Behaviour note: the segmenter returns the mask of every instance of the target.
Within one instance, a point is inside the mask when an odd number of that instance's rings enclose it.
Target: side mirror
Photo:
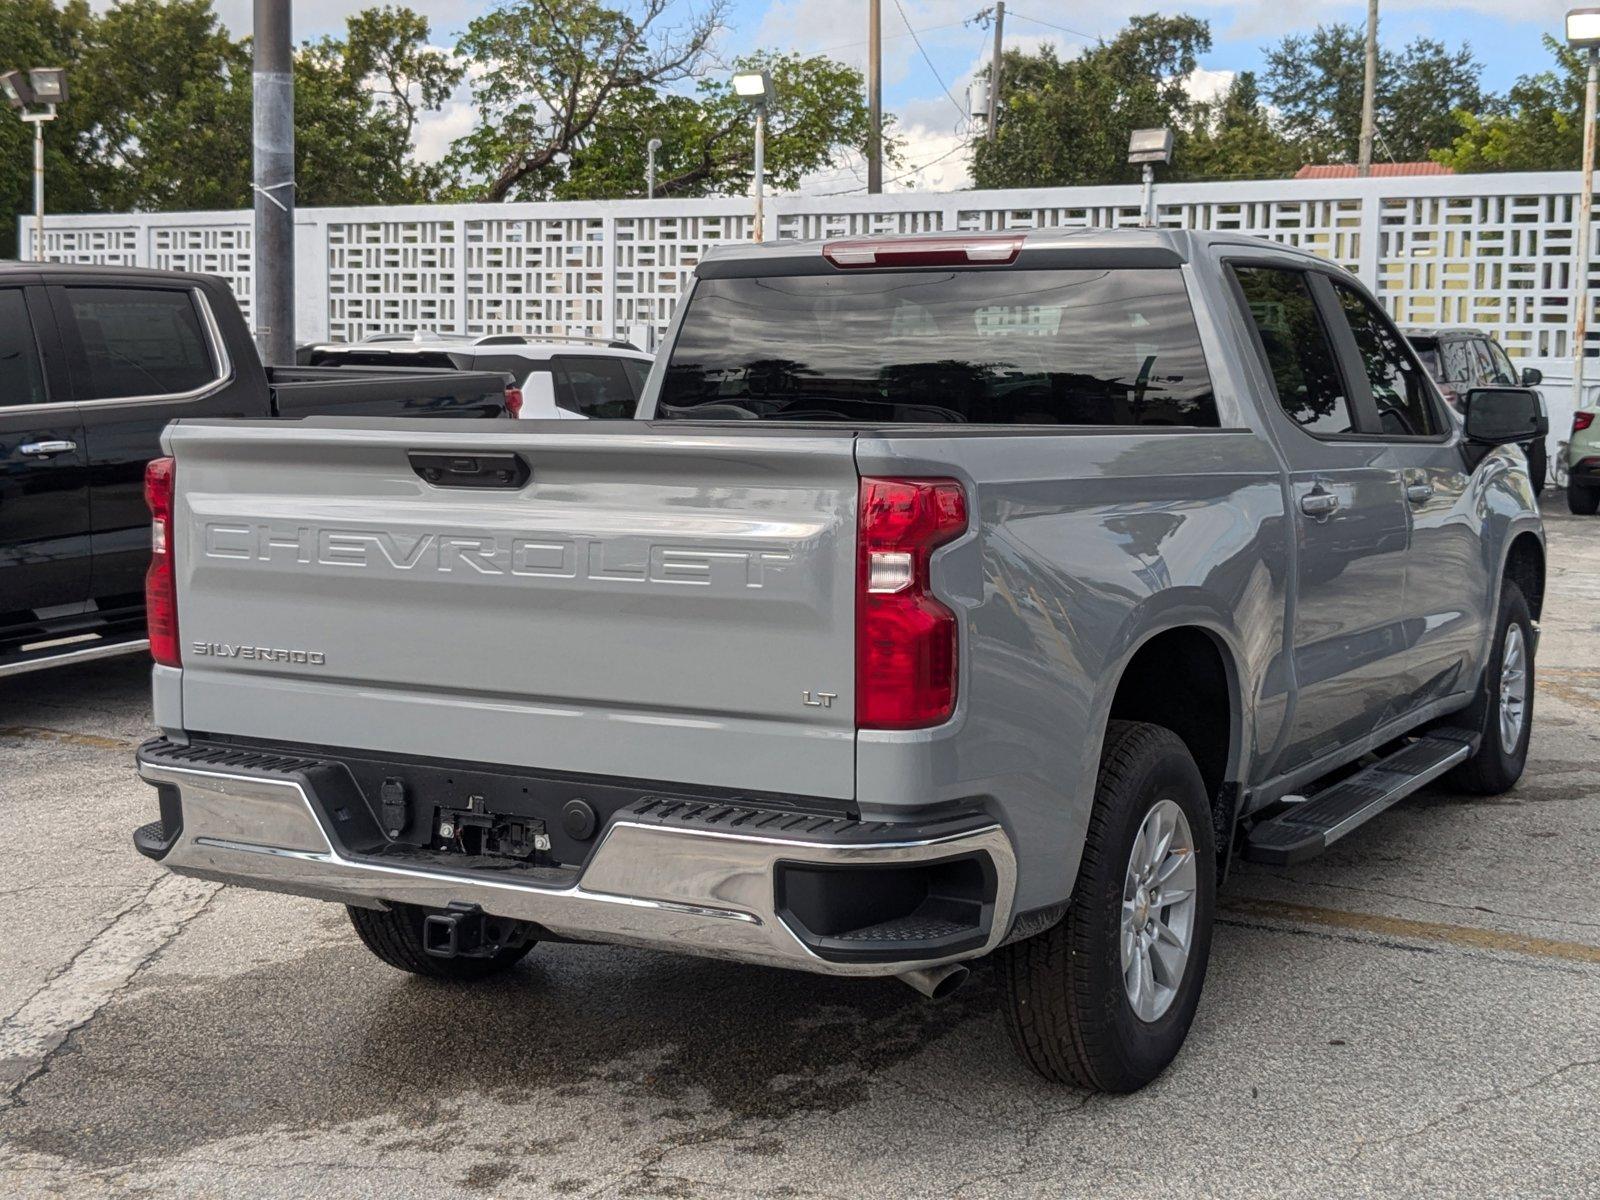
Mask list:
[[[1485,445],[1495,445],[1521,443],[1543,436],[1548,428],[1537,392],[1522,388],[1492,387],[1473,389],[1463,399],[1465,433],[1468,440]]]
[[[1541,369],[1530,367],[1522,368],[1520,380],[1523,387],[1533,387],[1543,383],[1543,375]]]

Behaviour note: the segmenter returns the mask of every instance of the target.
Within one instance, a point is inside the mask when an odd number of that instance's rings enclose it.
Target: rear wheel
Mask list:
[[[1524,770],[1531,736],[1534,696],[1534,640],[1531,618],[1525,598],[1516,584],[1508,581],[1503,586],[1500,601],[1499,625],[1477,698],[1470,711],[1483,732],[1479,750],[1447,776],[1446,783],[1475,794],[1497,795],[1514,787]]]
[[[1209,957],[1216,869],[1211,812],[1205,785],[1184,743],[1167,729],[1143,723],[1112,721],[1103,747],[1095,801],[1074,894],[1064,920],[1048,931],[1002,949],[996,957],[1009,1033],[1020,1056],[1042,1075],[1055,1081],[1112,1092],[1132,1092],[1156,1078],[1180,1051],[1197,1007]]]
[[[373,954],[394,968],[428,978],[445,981],[470,982],[502,973],[522,959],[535,945],[533,938],[482,957],[459,956],[447,958],[429,954],[424,948],[424,922],[432,910],[414,905],[394,904],[386,911],[347,906],[351,921],[360,939]]]
[[[1584,485],[1569,480],[1566,492],[1569,511],[1577,515],[1594,515],[1600,508],[1600,487]]]

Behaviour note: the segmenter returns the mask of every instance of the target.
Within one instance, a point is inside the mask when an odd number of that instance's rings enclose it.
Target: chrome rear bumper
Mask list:
[[[933,837],[897,835],[893,826],[879,827],[870,841],[835,842],[725,830],[674,828],[618,815],[610,822],[581,873],[554,867],[513,881],[484,872],[403,865],[340,853],[303,781],[150,761],[141,753],[138,769],[145,781],[179,790],[182,826],[160,861],[176,873],[371,908],[397,902],[442,909],[453,903],[476,904],[490,915],[531,922],[561,937],[661,949],[836,975],[887,975],[983,955],[1000,943],[1010,926],[1016,879],[1016,859],[1008,837],[998,824],[978,822],[957,834]],[[778,863],[837,868],[934,863],[974,854],[987,856],[996,887],[983,944],[940,957],[885,961],[836,961],[813,952],[788,924],[777,902]]]

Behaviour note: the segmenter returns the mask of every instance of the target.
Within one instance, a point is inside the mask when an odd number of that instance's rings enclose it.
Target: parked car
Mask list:
[[[172,419],[203,417],[298,417],[311,414],[501,417],[509,414],[508,377],[496,371],[263,367],[236,302],[223,280],[202,276],[133,269],[0,262],[0,676],[144,648],[144,578],[149,559],[149,520],[142,493],[145,464],[159,453],[159,432]]]
[[[471,336],[424,331],[411,334],[376,334],[354,343],[330,343],[305,347],[298,357],[307,364],[372,366],[399,363],[467,369],[505,371],[515,376],[524,399],[520,415],[526,419],[632,419],[654,358],[622,340],[506,334]]]
[[[1574,414],[1566,456],[1568,479],[1566,492],[1569,510],[1577,515],[1592,515],[1600,510],[1600,408],[1581,408]]]
[[[1543,374],[1538,368],[1528,367],[1519,371],[1493,336],[1486,331],[1466,328],[1408,328],[1404,331],[1425,367],[1451,405],[1459,410],[1461,397],[1474,388],[1521,386],[1533,389],[1542,382]],[[1542,493],[1548,477],[1548,452],[1543,433],[1539,437],[1523,445],[1529,460],[1529,472],[1536,497]]]
[[[157,541],[152,594],[156,738],[136,754],[160,813],[134,835],[139,851],[181,873],[343,902],[371,952],[402,971],[463,982],[505,971],[541,939],[628,943],[841,976],[898,976],[933,997],[959,984],[971,959],[992,953],[1014,1046],[1045,1077],[1118,1092],[1146,1084],[1178,1053],[1200,1000],[1219,884],[1236,853],[1283,866],[1312,856],[1432,779],[1484,794],[1513,787],[1528,755],[1545,543],[1520,444],[1540,419],[1526,389],[1473,389],[1454,421],[1403,337],[1354,277],[1310,254],[1230,234],[1079,230],[751,245],[715,249],[701,263],[636,422],[579,427],[524,423],[489,438],[428,426],[182,422],[149,476]],[[439,474],[442,455],[475,469]]]

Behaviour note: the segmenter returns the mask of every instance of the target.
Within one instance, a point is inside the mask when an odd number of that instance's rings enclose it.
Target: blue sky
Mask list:
[[[912,173],[897,186],[952,187],[967,183],[957,109],[945,95],[940,80],[962,102],[968,79],[987,53],[990,35],[968,20],[987,0],[883,0],[885,105],[898,119]],[[1031,48],[1048,41],[1069,54],[1093,37],[1113,35],[1131,13],[1191,13],[1211,21],[1215,44],[1193,86],[1201,92],[1225,85],[1232,73],[1261,67],[1262,49],[1288,34],[1335,21],[1364,23],[1366,4],[1305,0],[1222,0],[1178,6],[1123,0],[1070,5],[1039,0],[1021,0],[1007,15],[1006,45]],[[1565,0],[1382,0],[1381,38],[1395,48],[1421,33],[1452,44],[1467,41],[1483,65],[1484,85],[1501,91],[1521,75],[1548,65],[1540,36],[1560,31]],[[759,47],[829,54],[859,66],[865,61],[868,0],[734,0],[717,49],[723,60]],[[492,0],[405,0],[432,19],[435,41],[444,45]],[[346,13],[380,0],[321,0],[294,6],[297,38],[338,31]],[[472,115],[463,97],[428,122],[418,141],[423,153],[434,153],[471,125]],[[852,164],[807,183],[807,191],[850,190],[861,185],[859,164]],[[240,33],[249,25],[249,0],[218,0],[219,12]],[[674,12],[686,13],[703,0],[678,0]],[[919,39],[906,34],[908,20]]]

